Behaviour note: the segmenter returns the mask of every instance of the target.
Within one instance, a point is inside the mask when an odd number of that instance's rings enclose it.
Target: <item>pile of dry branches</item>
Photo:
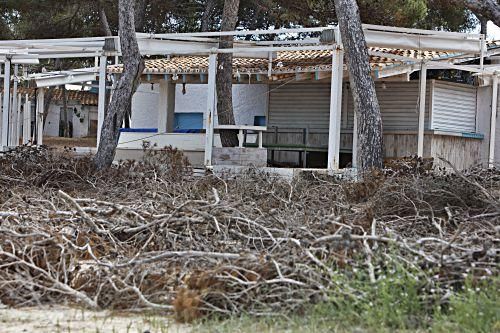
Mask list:
[[[213,175],[193,176],[182,155],[174,149],[149,154],[144,163],[126,162],[104,172],[95,171],[89,158],[73,158],[70,153],[56,155],[46,150],[25,147],[0,159],[0,300],[4,305],[17,306],[57,302],[77,302],[91,308],[154,308],[174,311],[180,320],[187,321],[210,313],[231,314],[240,313],[267,314],[300,310],[304,305],[326,300],[332,291],[359,298],[364,296],[350,287],[337,284],[335,276],[361,270],[366,272],[367,283],[373,283],[385,275],[388,257],[420,272],[428,278],[422,286],[422,297],[431,289],[445,300],[466,278],[483,279],[497,275],[500,225],[500,172],[478,169],[463,173],[437,173],[410,167],[367,176],[362,183],[313,175],[290,182],[255,173],[224,179]]]

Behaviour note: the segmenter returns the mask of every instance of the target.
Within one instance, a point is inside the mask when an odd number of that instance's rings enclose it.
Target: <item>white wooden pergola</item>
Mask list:
[[[161,34],[136,33],[141,54],[146,56],[200,55],[209,57],[208,82],[208,98],[206,112],[205,166],[211,166],[214,135],[214,119],[216,115],[216,88],[217,54],[231,53],[237,57],[269,59],[270,68],[275,52],[284,51],[317,50],[333,50],[331,73],[331,92],[328,155],[328,170],[339,169],[340,135],[340,122],[342,110],[342,83],[345,69],[343,48],[338,27],[218,32]],[[37,144],[42,143],[43,88],[65,84],[88,82],[99,78],[98,131],[98,141],[105,110],[106,73],[109,56],[117,63],[121,55],[119,37],[95,37],[88,38],[0,41],[0,60],[4,69],[3,113],[1,120],[1,146],[3,151],[19,143],[19,126],[12,126],[18,119],[19,100],[16,96],[18,69],[19,65],[37,64],[41,59],[72,58],[95,58],[94,68],[75,69],[66,71],[30,74],[27,78],[35,81],[39,91],[37,99]],[[373,50],[370,55],[398,60],[404,64],[377,74],[379,78],[421,71],[418,138],[418,155],[423,157],[426,83],[427,69],[456,69],[475,73],[493,84],[489,162],[494,163],[494,152],[499,66],[484,66],[484,57],[500,53],[496,51],[488,52],[484,35],[365,25],[364,29],[367,45],[382,48],[449,52],[452,56],[448,59],[424,60]],[[218,49],[218,39],[222,36],[232,36],[237,38],[232,49]],[[241,41],[237,37],[274,35],[274,41]],[[302,34],[323,34],[330,37],[327,41],[314,38],[297,39]],[[357,125],[354,121],[353,162],[356,158]],[[460,65],[463,61],[479,59],[480,65]],[[13,89],[11,94],[11,66],[14,67]]]

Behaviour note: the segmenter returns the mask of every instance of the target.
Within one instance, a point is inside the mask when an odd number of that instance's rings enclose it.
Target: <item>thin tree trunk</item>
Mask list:
[[[120,134],[120,130],[126,111],[131,106],[132,97],[140,83],[140,77],[144,69],[144,62],[141,56],[136,37],[134,19],[134,0],[119,0],[119,34],[124,66],[123,73],[118,81],[103,122],[98,150],[94,160],[96,167],[100,169],[108,167],[112,164],[114,157]]]
[[[201,32],[205,32],[209,31],[213,21],[212,19],[215,9],[217,2],[216,0],[206,0],[201,20]]]
[[[233,54],[218,54],[217,89],[217,100],[218,120],[220,125],[235,125],[235,119],[233,111],[232,94],[232,66]],[[225,0],[221,25],[221,31],[231,31],[235,29],[237,23],[240,0]],[[236,131],[226,130],[220,130],[220,136],[223,147],[233,147],[238,145],[238,137]],[[219,47],[222,49],[233,48],[233,36],[225,36],[220,39]]]
[[[43,113],[43,128],[45,128],[46,121],[49,113],[50,107],[51,104],[53,99],[55,87],[49,87],[46,91],[44,98]]]
[[[98,7],[100,24],[101,32],[102,32],[104,36],[112,36],[112,34],[107,17],[104,6],[100,0],[98,2]]]
[[[481,28],[480,33],[484,35],[485,36],[487,36],[488,32],[488,28],[487,27],[488,23],[488,19],[485,19],[485,18],[481,16],[477,16],[480,22]]]
[[[335,6],[338,20],[346,53],[352,91],[357,116],[358,126],[358,166],[361,172],[365,172],[375,168],[383,168],[383,150],[382,152],[383,139],[381,113],[370,68],[368,50],[362,27],[358,6],[355,0],[335,0]]]
[[[138,32],[144,32],[146,8],[147,5],[146,0],[136,0],[134,16],[135,20],[135,31]]]
[[[63,123],[63,137],[70,137],[71,135],[70,136],[69,122],[67,108],[68,110],[68,104],[67,91],[65,85],[59,86],[61,90],[62,88],[62,96],[63,108],[62,119],[61,119]]]

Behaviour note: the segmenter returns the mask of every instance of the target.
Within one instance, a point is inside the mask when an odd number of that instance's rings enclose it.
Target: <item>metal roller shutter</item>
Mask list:
[[[476,133],[476,119],[477,97],[477,88],[469,85],[435,81],[433,81],[433,88],[432,130],[438,130]]]
[[[419,84],[418,80],[409,82],[376,82],[376,89],[382,116],[384,130],[417,130],[418,126],[418,112]],[[349,89],[347,106],[348,112],[348,127],[352,129],[353,123],[354,102]],[[425,127],[428,128],[428,119],[430,104],[430,96],[431,89],[429,83],[428,85],[426,103],[426,116]]]
[[[328,129],[329,125],[330,99],[330,84],[288,84],[284,86],[271,86],[269,105],[269,118],[268,123],[270,126],[293,127],[304,127]]]

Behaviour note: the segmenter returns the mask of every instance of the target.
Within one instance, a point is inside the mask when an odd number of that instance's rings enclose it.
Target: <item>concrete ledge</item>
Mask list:
[[[213,150],[212,164],[217,165],[240,166],[249,167],[267,167],[267,149],[261,148],[246,148],[224,147],[223,148],[215,147]]]

